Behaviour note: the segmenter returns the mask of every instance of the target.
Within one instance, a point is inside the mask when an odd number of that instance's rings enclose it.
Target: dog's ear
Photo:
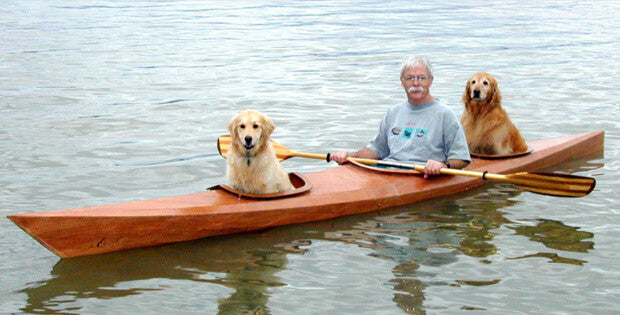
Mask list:
[[[470,91],[471,93],[471,84],[470,86],[471,79],[468,79],[466,83],[466,87],[462,97],[462,102],[466,104],[471,100]]]
[[[263,131],[265,135],[265,138],[268,138],[275,129],[275,125],[272,120],[268,117],[266,116],[262,116],[261,119],[262,121]]]
[[[497,81],[494,78],[492,81],[491,79],[492,88],[491,90],[492,96],[490,100],[491,103],[498,104],[501,102],[502,98],[501,92],[500,92]]]
[[[239,115],[235,115],[230,121],[228,125],[228,129],[231,135],[232,136],[236,136],[236,127]]]

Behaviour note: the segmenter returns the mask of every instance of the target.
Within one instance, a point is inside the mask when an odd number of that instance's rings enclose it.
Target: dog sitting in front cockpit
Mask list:
[[[245,110],[232,118],[228,126],[231,136],[231,146],[226,155],[227,163],[227,175],[230,186],[242,192],[254,194],[265,194],[289,191],[294,189],[286,172],[278,160],[269,139],[275,127],[271,119],[255,110]]]

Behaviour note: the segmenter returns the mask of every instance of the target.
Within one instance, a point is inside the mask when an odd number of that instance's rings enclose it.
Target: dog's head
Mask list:
[[[463,102],[466,104],[470,103],[472,100],[485,103],[499,103],[502,97],[496,80],[492,75],[484,72],[479,72],[474,75],[467,81],[466,88],[463,95]]]
[[[232,148],[241,153],[252,155],[262,150],[268,141],[271,134],[274,130],[275,126],[271,119],[257,111],[253,110],[245,110],[232,118],[228,126],[231,135],[232,143]]]

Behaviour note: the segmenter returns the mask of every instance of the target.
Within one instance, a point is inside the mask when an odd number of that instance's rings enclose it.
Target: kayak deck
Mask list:
[[[212,236],[260,230],[276,226],[322,220],[412,203],[416,201],[464,191],[483,184],[481,179],[462,176],[440,176],[427,179],[410,174],[384,174],[349,165],[303,175],[313,188],[301,195],[278,199],[256,200],[240,198],[222,190],[215,190],[179,196],[92,207],[12,215],[7,217],[51,251],[63,258],[95,254],[196,239]],[[509,159],[487,160],[474,158],[467,170],[506,174],[515,172],[536,170],[603,149],[604,132],[599,131],[527,143],[533,151],[529,154]]]

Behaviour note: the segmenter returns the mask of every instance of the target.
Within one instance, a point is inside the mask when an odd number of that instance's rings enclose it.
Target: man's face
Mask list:
[[[412,105],[418,105],[433,100],[429,90],[434,78],[429,77],[426,67],[422,66],[416,66],[405,70],[401,79],[402,87],[403,85],[409,101]]]

